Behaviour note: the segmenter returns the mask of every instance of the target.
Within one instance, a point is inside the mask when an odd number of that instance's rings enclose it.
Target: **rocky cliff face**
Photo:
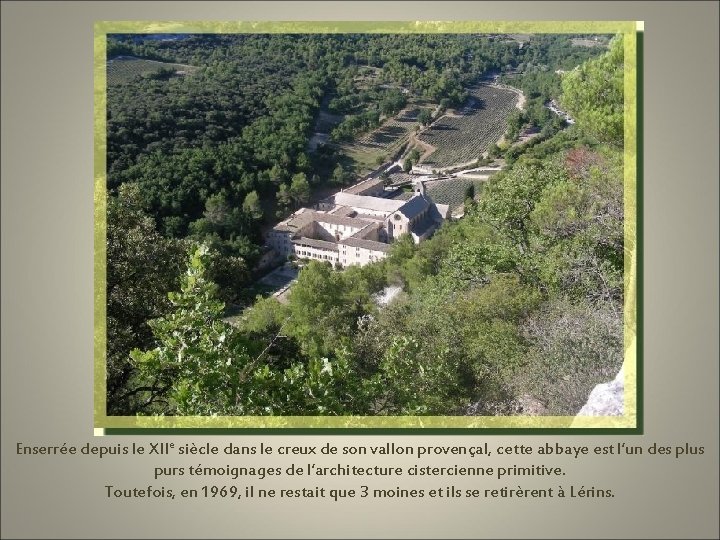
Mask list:
[[[624,369],[621,369],[613,381],[595,386],[590,395],[587,402],[578,413],[578,416],[614,416],[623,414],[624,392]]]

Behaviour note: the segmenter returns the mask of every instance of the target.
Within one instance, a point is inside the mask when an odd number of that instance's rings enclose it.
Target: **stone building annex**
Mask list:
[[[392,241],[404,234],[410,234],[416,243],[428,238],[449,215],[449,206],[435,203],[427,196],[422,181],[416,182],[414,194],[409,200],[397,200],[381,197],[385,194],[382,179],[369,179],[338,193],[319,203],[315,209],[302,208],[277,225],[267,235],[267,244],[280,255],[320,260],[343,266],[368,264],[385,257]]]

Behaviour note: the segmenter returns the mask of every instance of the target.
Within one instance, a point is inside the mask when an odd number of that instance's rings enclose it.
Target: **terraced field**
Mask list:
[[[406,136],[417,124],[417,119],[419,112],[419,108],[413,108],[402,111],[395,117],[384,122],[382,126],[358,139],[353,144],[370,149],[377,149],[388,150],[400,140]]]
[[[483,184],[483,180],[475,180],[457,178],[453,179],[426,183],[426,191],[430,198],[436,203],[449,205],[451,212],[453,211],[464,203],[465,195],[467,189],[470,184],[474,184],[476,194],[481,191]]]
[[[380,127],[349,144],[342,145],[343,152],[357,163],[361,174],[376,167],[378,158],[386,159],[400,148],[417,124],[417,118],[420,108],[409,108],[400,112],[397,116],[386,121]]]
[[[435,147],[435,151],[421,161],[422,164],[439,169],[464,164],[469,164],[481,157],[491,144],[498,142],[507,129],[507,117],[515,107],[519,96],[512,91],[487,85],[480,85],[470,91],[470,97],[463,109],[454,114],[447,114],[432,124],[431,128],[420,134],[420,140]]]
[[[126,56],[122,56],[107,61],[107,84],[112,85],[126,83],[139,76],[147,75],[158,72],[163,69],[173,69],[179,75],[190,73],[198,68],[193,66],[155,61]]]

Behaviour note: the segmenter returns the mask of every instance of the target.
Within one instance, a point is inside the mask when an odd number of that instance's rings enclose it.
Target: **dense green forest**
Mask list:
[[[602,49],[589,49],[585,47],[572,47],[573,36],[539,35],[524,43],[522,61],[510,69],[506,69],[500,76],[500,81],[523,90],[526,100],[523,110],[511,115],[508,136],[509,140],[515,140],[524,126],[529,126],[542,131],[543,138],[559,131],[562,122],[544,105],[552,99],[556,99],[562,94],[561,81],[564,73],[571,71],[588,59],[589,55]],[[608,36],[598,36],[597,46],[602,47],[606,42]],[[508,156],[512,162],[523,149],[517,149]]]
[[[615,84],[622,69],[622,49],[617,43],[610,49],[574,47],[566,36],[534,37],[521,48],[512,40],[465,35],[205,35],[165,41],[118,35],[109,39],[108,56],[126,55],[193,66],[193,72],[146,75],[108,87],[108,414],[514,414],[531,398],[542,403],[546,414],[574,414],[595,383],[614,377],[622,358],[623,226],[621,137],[622,131],[622,91],[591,95],[601,85]],[[407,99],[422,98],[446,107],[463,104],[466,86],[493,72],[521,71],[528,63],[556,70],[596,57],[551,91],[579,121],[564,131],[554,118],[523,116],[514,125],[547,127],[543,136],[511,157],[513,165],[490,181],[461,221],[447,224],[431,239],[417,246],[405,239],[397,242],[385,262],[338,271],[314,261],[303,269],[286,306],[272,299],[253,299],[250,286],[261,252],[263,228],[308,201],[316,190],[353,181],[353,170],[333,144],[311,153],[307,145],[322,108],[342,117],[335,139],[351,138],[401,110]],[[400,298],[380,309],[372,296],[390,283],[404,287]],[[248,307],[236,325],[225,320],[227,302]],[[529,93],[535,83],[528,76],[524,89]]]

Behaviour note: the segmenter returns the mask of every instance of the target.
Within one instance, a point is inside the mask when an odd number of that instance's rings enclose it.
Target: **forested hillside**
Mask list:
[[[591,64],[565,80],[562,100],[578,119],[578,125],[557,133],[558,126],[514,158],[514,164],[489,182],[461,221],[447,224],[431,239],[417,246],[404,239],[395,244],[387,261],[340,272],[314,261],[302,270],[285,306],[272,299],[253,299],[248,291],[261,250],[263,228],[309,200],[315,191],[353,180],[352,164],[334,144],[312,152],[307,146],[322,108],[341,118],[335,138],[354,137],[401,110],[410,99],[426,99],[445,107],[463,104],[467,86],[489,73],[544,59],[549,67],[597,56],[603,50],[574,47],[560,36],[555,47],[470,36],[208,35],[168,41],[140,40],[128,35],[111,37],[108,56],[132,56],[194,67],[186,72],[167,70],[108,87],[108,414],[514,414],[536,401],[544,414],[574,414],[594,384],[613,377],[622,360],[623,224],[621,143],[615,118],[605,119],[598,131],[596,119],[623,106],[585,95],[597,76],[622,70],[622,50],[618,44],[596,65]],[[403,286],[402,296],[380,309],[372,296],[390,283]],[[236,326],[224,321],[227,300],[248,306]],[[534,120],[525,116],[518,121],[522,127]]]

